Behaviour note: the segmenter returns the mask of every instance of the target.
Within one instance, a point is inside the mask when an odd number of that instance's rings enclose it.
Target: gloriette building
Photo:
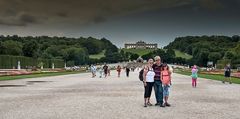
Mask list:
[[[157,43],[153,44],[148,44],[143,41],[139,41],[135,43],[126,43],[125,46],[126,49],[157,49],[158,46]]]

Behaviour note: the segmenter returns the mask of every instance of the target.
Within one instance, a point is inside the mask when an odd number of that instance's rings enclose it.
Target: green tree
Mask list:
[[[4,49],[1,49],[3,54],[12,55],[22,55],[23,54],[22,51],[22,44],[18,42],[10,40],[6,41],[2,43],[2,48]]]
[[[78,65],[87,63],[88,55],[86,51],[82,48],[77,48],[74,47],[66,49],[67,55],[68,53],[67,61],[74,61],[75,65]]]
[[[234,53],[230,51],[227,51],[224,55],[224,59],[232,59],[234,57]]]
[[[54,57],[61,56],[62,52],[61,53],[61,48],[55,45],[49,47],[45,50],[47,54],[49,54]]]
[[[32,40],[30,41],[29,41],[24,44],[22,49],[24,56],[31,57],[37,57],[37,52],[39,48],[39,47],[36,41]]]
[[[209,61],[213,61],[214,64],[218,62],[217,61],[221,59],[222,57],[222,55],[220,53],[216,52],[212,52],[210,53],[209,53],[208,57]]]
[[[132,53],[130,56],[130,60],[138,60],[136,59],[140,56],[137,54]]]

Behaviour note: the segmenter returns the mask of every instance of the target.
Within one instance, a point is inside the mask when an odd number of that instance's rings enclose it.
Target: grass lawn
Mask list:
[[[66,71],[64,72],[54,72],[40,73],[36,73],[28,75],[24,75],[10,76],[0,76],[0,81],[7,80],[14,80],[18,79],[33,78],[44,77],[55,76],[62,75],[75,74],[83,72],[84,71]]]
[[[121,49],[125,52],[128,52],[140,55],[141,56],[142,56],[151,52],[155,50],[153,49]]]
[[[191,55],[184,53],[178,50],[174,50],[175,52],[176,57],[181,57],[187,59],[191,59],[193,57]]]
[[[224,79],[224,75],[214,74],[198,74],[198,77],[203,78],[210,79],[214,80],[221,81]],[[189,76],[190,78],[191,72],[183,71],[177,71],[174,73],[176,73]],[[232,83],[239,84],[240,84],[240,78],[238,78],[232,77]]]
[[[101,53],[92,55],[89,55],[89,58],[94,59],[99,59],[105,56],[105,54],[104,56],[105,51],[104,49]]]

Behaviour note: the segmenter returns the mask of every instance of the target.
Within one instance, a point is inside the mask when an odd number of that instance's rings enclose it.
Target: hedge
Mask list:
[[[64,61],[59,59],[36,59],[28,57],[20,56],[1,55],[0,56],[0,69],[10,69],[17,68],[18,62],[19,60],[21,64],[21,68],[32,67],[39,67],[39,63],[40,65],[42,61],[42,63],[45,69],[46,68],[50,68],[52,67],[52,63],[54,63],[55,68],[64,68]]]

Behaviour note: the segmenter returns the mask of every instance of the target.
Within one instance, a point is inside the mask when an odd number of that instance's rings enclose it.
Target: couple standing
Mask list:
[[[149,59],[148,62],[148,64],[144,67],[143,80],[145,90],[144,95],[144,107],[151,106],[150,99],[153,86],[154,88],[156,100],[157,104],[156,102],[155,106],[165,107],[166,106],[170,106],[170,104],[166,101],[168,101],[169,91],[168,92],[171,82],[171,73],[169,70],[169,66],[168,68],[167,64],[163,64],[162,65],[160,56],[156,56],[154,59],[155,60],[155,64],[153,60],[153,59]]]

